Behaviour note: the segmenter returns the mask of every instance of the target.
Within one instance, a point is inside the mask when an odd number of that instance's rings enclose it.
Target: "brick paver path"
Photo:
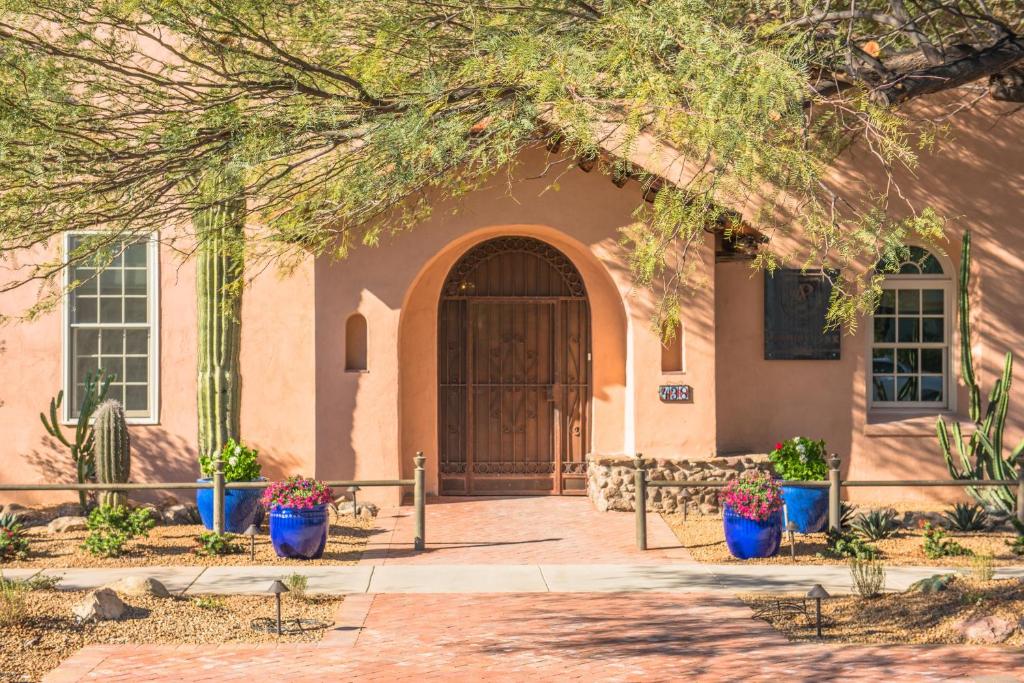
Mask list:
[[[632,514],[597,511],[586,497],[543,496],[506,498],[438,498],[429,500],[426,512],[427,553],[416,553],[411,550],[414,533],[414,520],[410,506],[385,512],[377,519],[382,528],[393,524],[393,530],[372,536],[363,562],[378,564],[648,564],[692,561],[691,557],[658,514],[648,514],[648,552],[641,552],[635,548],[635,520]]]
[[[339,618],[343,630],[330,634],[320,645],[268,647],[229,645],[214,647],[107,646],[86,648],[46,679],[52,683],[87,680],[122,681],[287,681],[505,680],[512,681],[571,680],[605,681],[722,680],[822,681],[827,680],[901,681],[970,680],[1024,680],[1024,651],[994,648],[836,646],[789,643],[734,600],[720,595],[682,594],[507,594],[499,595],[394,595],[360,596],[345,606]]]

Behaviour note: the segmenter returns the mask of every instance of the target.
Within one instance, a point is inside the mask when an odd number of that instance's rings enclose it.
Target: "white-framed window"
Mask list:
[[[870,407],[876,409],[946,409],[951,407],[951,340],[954,308],[952,275],[936,256],[922,247],[909,247],[909,256],[894,273],[885,276],[880,303],[872,318],[869,393]]]
[[[77,420],[86,376],[101,371],[113,377],[107,396],[121,401],[130,423],[155,424],[159,418],[158,401],[159,334],[158,329],[159,295],[158,251],[156,238],[152,237],[110,245],[116,256],[108,267],[100,271],[91,263],[71,264],[65,271],[66,282],[79,281],[79,285],[66,295],[64,310],[63,356],[64,419],[71,424]],[[83,233],[72,233],[65,236],[65,259],[90,235]]]

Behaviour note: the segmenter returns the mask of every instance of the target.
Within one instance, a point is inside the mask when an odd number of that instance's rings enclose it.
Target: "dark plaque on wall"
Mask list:
[[[778,269],[773,273],[764,272],[764,356],[766,360],[838,360],[840,356],[840,333],[839,329],[828,331],[824,330],[826,315],[832,290],[831,282],[819,271],[803,271],[796,269]]]

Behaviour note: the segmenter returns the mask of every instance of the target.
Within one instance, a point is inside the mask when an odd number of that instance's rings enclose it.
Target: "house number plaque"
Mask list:
[[[662,402],[683,403],[687,403],[692,402],[692,387],[689,385],[661,385],[659,388],[659,396]]]

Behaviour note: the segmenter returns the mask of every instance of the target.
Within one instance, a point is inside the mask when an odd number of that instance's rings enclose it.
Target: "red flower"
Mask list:
[[[780,450],[783,448],[783,444],[781,442],[777,442],[775,445],[775,450]]]

